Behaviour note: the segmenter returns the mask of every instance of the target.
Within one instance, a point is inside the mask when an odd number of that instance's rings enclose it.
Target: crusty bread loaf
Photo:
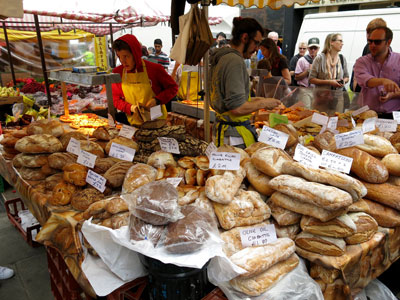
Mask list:
[[[262,148],[266,148],[273,147],[265,143],[261,142],[255,142],[245,149],[245,150],[248,154],[250,157],[258,150]]]
[[[23,166],[31,168],[37,168],[41,167],[46,164],[48,164],[48,154],[29,154],[21,153],[16,155],[13,159],[13,165],[14,167],[19,168]]]
[[[363,212],[354,212],[347,215],[352,219],[356,226],[356,232],[352,235],[348,237],[344,237],[347,244],[357,244],[365,242],[371,239],[378,230],[378,224],[376,220],[371,216]]]
[[[73,138],[77,140],[85,140],[88,138],[83,133],[76,131],[69,131],[71,132],[64,133],[61,135],[59,139],[63,146],[63,151],[66,151],[67,148],[71,138]]]
[[[177,167],[177,164],[173,157],[171,153],[163,151],[156,151],[151,154],[148,158],[147,164],[155,168],[167,169],[169,167]]]
[[[157,170],[151,166],[146,164],[139,163],[130,167],[130,168],[125,176],[122,188],[123,193],[130,193],[141,186],[153,181],[156,180]]]
[[[260,274],[249,278],[237,277],[231,280],[230,283],[233,288],[248,295],[253,296],[257,296],[265,292],[270,288],[277,282],[285,275],[291,271],[297,266],[299,262],[299,257],[295,254],[293,254],[287,259],[277,263],[267,270]]]
[[[103,174],[115,164],[118,162],[120,162],[120,160],[112,157],[106,157],[104,158],[97,158],[95,161],[95,165],[93,169],[93,171],[99,174]]]
[[[387,154],[381,161],[386,167],[387,168],[390,175],[399,176],[400,176],[400,154]]]
[[[26,180],[35,180],[33,181],[40,180],[44,180],[47,176],[46,174],[42,172],[41,168],[33,168],[23,167],[19,169],[18,170],[18,171],[22,178]]]
[[[73,208],[80,211],[84,211],[87,210],[90,205],[95,202],[104,199],[104,194],[103,194],[96,189],[91,187],[79,191],[74,193],[71,198],[71,204]]]
[[[381,183],[385,182],[388,178],[389,174],[387,169],[383,163],[366,152],[361,150],[354,147],[340,149],[336,152],[340,154],[354,159],[351,167],[351,171],[355,173],[359,177],[364,180],[371,183]]]
[[[203,209],[207,211],[210,216],[218,226],[219,227],[220,227],[219,222],[215,213],[215,211],[213,207],[212,201],[208,199],[205,195],[205,193],[204,188],[199,188],[199,195],[191,205],[202,208]]]
[[[84,140],[81,140],[80,143],[80,149],[87,152],[91,153],[95,155],[99,158],[104,158],[105,155],[104,152],[103,148],[98,144],[96,142]]]
[[[86,184],[86,178],[88,170],[87,167],[77,163],[72,163],[64,166],[63,171],[64,171],[63,175],[63,179],[67,182],[73,184],[77,186],[85,186]]]
[[[113,188],[114,188],[122,186],[125,176],[130,167],[134,164],[133,163],[126,161],[122,161],[115,164],[109,169],[106,172],[103,177],[107,179],[107,185]]]
[[[242,182],[245,176],[245,172],[243,168],[240,168],[239,172],[230,171],[226,171],[223,175],[215,175],[207,179],[205,186],[205,191],[208,198],[215,202],[225,204],[229,204],[233,199],[235,195],[239,189]]]
[[[262,200],[258,192],[239,190],[237,194],[231,202],[227,205],[219,203],[214,202],[213,204],[215,212],[218,218],[220,224],[223,229],[228,230],[234,227],[250,225],[259,223],[269,218],[271,213],[270,209],[266,203]]]
[[[285,162],[282,166],[282,173],[301,177],[307,180],[330,185],[337,187],[346,191],[353,197],[353,201],[357,201],[366,195],[367,191],[364,185],[358,180],[352,177],[333,170],[317,169],[311,168],[304,165],[294,161],[289,162]]]
[[[346,249],[346,244],[343,238],[338,238],[328,237],[316,235],[302,231],[296,238],[295,241],[297,246],[303,249],[316,253],[323,255],[334,256],[339,256],[343,255]]]
[[[279,225],[284,226],[290,225],[297,224],[300,222],[302,215],[282,207],[275,204],[277,203],[274,202],[269,200],[267,203],[271,210],[271,213],[273,217]]]
[[[62,145],[60,141],[55,137],[51,135],[47,134],[36,134],[34,135],[27,136],[18,140],[15,145],[15,149],[20,152],[25,153],[51,153],[58,152],[62,150]]]
[[[364,212],[373,217],[377,222],[379,226],[386,227],[395,227],[400,226],[400,212],[394,209],[384,205],[371,200],[366,199],[362,199],[350,205],[349,210],[351,212]]]
[[[288,140],[285,148],[289,148],[296,144],[298,141],[298,135],[297,131],[292,124],[278,124],[276,125],[275,125],[274,129],[285,133],[288,134]]]
[[[388,180],[387,183],[398,186],[400,186],[400,176],[398,176],[390,175]]]
[[[45,186],[47,190],[52,191],[53,191],[54,187],[60,182],[63,181],[63,172],[60,172],[53,175],[49,176],[45,179]]]
[[[110,200],[106,203],[105,208],[106,211],[112,214],[116,214],[122,212],[128,211],[128,206],[126,202],[120,197],[113,197],[108,199]]]
[[[302,178],[289,175],[281,175],[274,178],[268,183],[272,188],[278,191],[300,200],[320,207],[329,210],[336,210],[351,205],[352,201],[350,194],[335,187],[329,186],[323,184],[307,181]]]
[[[6,134],[2,140],[1,139],[0,144],[4,146],[5,147],[14,148],[15,146],[15,145],[20,138],[18,138],[9,134]]]
[[[253,164],[250,159],[248,159],[242,164],[244,164],[244,168],[246,172],[246,176],[251,185],[260,193],[264,195],[271,195],[274,191],[268,184],[271,178],[271,177],[266,175],[258,170]]]
[[[398,152],[386,138],[377,135],[369,134],[365,134],[363,135],[364,139],[364,144],[362,144],[356,145],[357,148],[362,150],[370,154],[371,155],[378,157],[383,157],[387,155],[388,154],[398,154]]]
[[[321,152],[323,151],[321,150],[327,150],[333,152],[337,151],[336,150],[336,141],[334,135],[335,134],[328,130],[321,133],[323,134],[318,134],[315,138],[313,143],[316,148]]]
[[[333,283],[340,275],[340,270],[336,269],[327,269],[320,265],[315,263],[311,263],[310,274],[311,277],[315,279],[316,278],[320,278],[324,283],[329,284]]]
[[[400,210],[400,187],[391,184],[385,183],[379,184],[375,184],[364,182],[368,192],[366,197],[371,200],[373,200],[382,204],[389,206],[398,210]]]
[[[118,129],[106,126],[100,126],[102,127],[98,127],[93,133],[93,137],[99,140],[108,141],[118,136],[119,131]]]
[[[188,185],[194,185],[196,184],[196,180],[197,170],[193,168],[189,168],[191,169],[186,169],[185,174],[185,183]]]
[[[301,230],[299,223],[295,224],[284,226],[279,225],[276,221],[277,220],[272,219],[272,221],[275,227],[276,234],[278,238],[289,238],[293,240],[295,239],[297,235]]]
[[[275,242],[267,244],[262,246],[252,247],[248,247],[239,251],[234,254],[229,258],[233,263],[247,271],[246,273],[240,275],[240,277],[251,277],[259,274],[265,271],[270,268],[277,263],[284,260],[288,259],[295,251],[295,245],[292,239],[286,238],[278,238]]]
[[[41,167],[41,171],[47,176],[55,174],[59,172],[59,170],[55,169],[50,167],[49,164],[46,164]]]
[[[42,119],[29,124],[27,128],[27,132],[29,135],[44,134],[48,134],[57,137],[61,136],[64,132],[62,124],[57,120],[53,119]]]
[[[49,166],[52,168],[62,170],[64,166],[71,163],[75,163],[77,160],[77,156],[71,153],[63,152],[57,152],[59,153],[54,153],[49,155],[48,158]]]
[[[357,229],[356,225],[353,221],[346,213],[340,216],[330,220],[326,222],[323,222],[319,220],[309,216],[303,216],[300,223],[301,229],[306,232],[318,235],[339,238],[347,237],[353,235]]]
[[[298,200],[298,199],[284,194],[279,192],[274,192],[269,200],[277,205],[297,213],[311,216],[318,219],[322,221],[326,221],[330,220],[347,212],[347,207],[337,210],[333,211],[327,210],[318,206]]]
[[[54,187],[53,192],[53,197],[49,198],[48,202],[52,205],[66,205],[70,203],[72,195],[77,191],[77,187],[74,185],[65,181],[61,181]]]
[[[105,150],[108,156],[112,143],[116,143],[122,145],[136,150],[137,152],[139,149],[139,148],[138,144],[131,139],[121,136],[117,136],[109,141],[106,146]]]
[[[398,132],[394,133],[390,138],[390,141],[392,145],[396,148],[396,150],[400,152],[400,132]]]
[[[292,161],[292,159],[284,150],[276,148],[262,148],[256,151],[251,157],[251,161],[256,168],[260,171],[269,176],[274,177],[282,174],[281,168],[284,162],[288,161]]]

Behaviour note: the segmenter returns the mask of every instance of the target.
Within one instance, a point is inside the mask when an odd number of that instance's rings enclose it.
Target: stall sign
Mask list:
[[[79,156],[81,150],[80,147],[80,141],[79,141],[74,138],[70,138],[70,140],[69,142],[66,151]]]
[[[125,137],[129,139],[133,139],[132,138],[137,130],[136,128],[128,125],[123,124],[121,130],[119,132],[119,136],[121,136]]]
[[[318,169],[321,162],[321,156],[318,154],[312,151],[300,144],[297,144],[296,148],[295,149],[294,160],[295,160],[304,165],[315,169]]]
[[[228,170],[238,170],[240,167],[240,154],[238,153],[224,152],[212,152],[211,155],[209,165],[210,170],[211,169]]]
[[[78,156],[77,162],[80,164],[81,164],[90,168],[92,168],[94,167],[97,156],[93,154],[83,150],[81,150]]]
[[[375,118],[369,118],[365,120],[364,121],[362,125],[362,132],[365,133],[370,132],[375,130],[376,122],[377,118],[373,117]]]
[[[173,138],[162,137],[158,137],[159,142],[161,149],[162,150],[167,152],[176,154],[180,154],[179,145],[177,140]]]
[[[116,143],[112,142],[109,153],[109,156],[119,159],[132,162],[135,155],[136,150],[126,146]]]
[[[161,109],[161,105],[156,105],[158,106],[151,107],[150,110],[150,116],[151,120],[154,120],[162,116],[163,114]]]
[[[376,127],[382,132],[396,132],[397,130],[397,121],[395,120],[388,119],[384,119],[378,118],[376,121]]]
[[[269,116],[269,123],[271,128],[272,128],[279,124],[288,124],[288,117],[286,116],[281,115],[274,113],[270,113]]]
[[[248,228],[240,230],[240,234],[242,245],[243,247],[258,246],[264,245],[275,242],[277,239],[275,228],[276,227],[272,224],[268,224],[268,225],[261,226]]]
[[[336,130],[338,123],[338,117],[330,117],[326,126],[327,126],[327,128],[332,130]]]
[[[323,167],[341,172],[348,174],[350,173],[350,171],[353,160],[352,158],[345,156],[332,152],[326,150],[322,150],[321,161],[321,162],[320,166]]]
[[[355,130],[348,132],[339,134],[335,134],[336,148],[339,149],[350,147],[361,144],[364,144],[363,134],[361,130]]]
[[[278,148],[283,149],[287,146],[286,145],[289,135],[285,133],[271,128],[267,126],[263,126],[262,130],[258,139],[258,141],[263,142],[267,144]]]
[[[101,36],[103,37],[96,37],[94,38],[95,44],[95,51],[96,65],[100,71],[106,71],[108,70],[107,53],[107,45],[105,36]]]
[[[323,115],[318,113],[314,113],[312,116],[311,122],[321,125],[326,125],[328,123],[329,117]]]
[[[97,173],[89,169],[86,178],[86,182],[88,183],[98,190],[102,193],[103,193],[106,187],[105,186],[107,180],[104,177]]]
[[[352,116],[356,116],[364,112],[369,110],[369,106],[367,105],[364,106],[356,110],[352,113]]]

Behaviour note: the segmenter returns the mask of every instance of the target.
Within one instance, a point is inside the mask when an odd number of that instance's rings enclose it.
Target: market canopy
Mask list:
[[[215,4],[226,4],[230,6],[241,5],[245,7],[245,8],[249,8],[253,6],[257,6],[258,8],[269,7],[272,9],[279,9],[283,6],[285,6],[289,7],[295,4],[296,3],[302,5],[306,4],[310,0],[217,0]],[[320,1],[318,0],[311,0],[312,2],[317,3]]]

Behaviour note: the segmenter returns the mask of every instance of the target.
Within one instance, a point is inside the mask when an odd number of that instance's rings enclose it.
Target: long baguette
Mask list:
[[[374,184],[363,182],[367,189],[367,195],[368,199],[374,200],[382,204],[389,206],[398,210],[400,210],[400,187],[390,184],[386,183],[378,184]]]

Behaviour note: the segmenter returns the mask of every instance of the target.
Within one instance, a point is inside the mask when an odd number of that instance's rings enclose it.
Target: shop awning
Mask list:
[[[217,0],[215,4],[226,4],[230,6],[241,5],[245,7],[245,8],[249,8],[253,6],[257,6],[258,8],[269,7],[272,9],[279,9],[283,6],[285,6],[289,7],[295,4],[296,3],[302,5],[310,1],[308,0]],[[310,0],[313,2],[317,3],[320,1],[318,0]]]

